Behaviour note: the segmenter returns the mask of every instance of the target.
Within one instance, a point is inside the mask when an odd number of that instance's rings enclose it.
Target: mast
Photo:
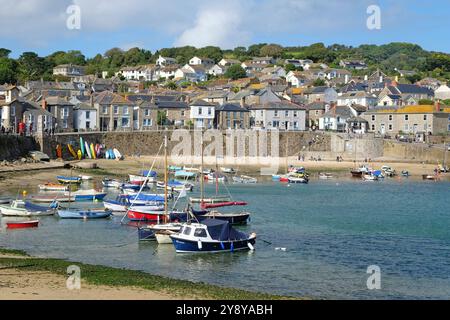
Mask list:
[[[201,167],[200,172],[201,170],[200,181],[201,199],[201,203],[205,202],[204,201],[204,158],[204,149],[203,132],[203,128],[201,131]]]
[[[166,130],[164,140],[164,180],[165,186],[164,191],[164,195],[165,211],[164,220],[166,220],[168,213],[168,164],[167,149],[168,145],[167,136],[167,128]]]

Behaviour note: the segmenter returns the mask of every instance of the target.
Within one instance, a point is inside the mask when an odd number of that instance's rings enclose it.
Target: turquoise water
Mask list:
[[[146,271],[171,277],[271,293],[319,298],[362,299],[450,299],[450,229],[449,182],[429,182],[404,179],[388,179],[382,182],[362,182],[358,180],[311,181],[309,185],[284,185],[270,182],[257,185],[233,185],[227,186],[235,199],[249,201],[248,210],[253,213],[250,224],[241,230],[258,233],[256,251],[230,254],[196,255],[177,255],[171,245],[159,246],[155,243],[138,243],[135,228],[121,225],[119,217],[103,221],[77,221],[59,220],[54,217],[42,218],[39,229],[18,231],[1,231],[0,246],[26,250],[30,254]],[[368,290],[366,284],[368,276],[366,270],[369,265],[378,265],[381,269],[381,290]]]

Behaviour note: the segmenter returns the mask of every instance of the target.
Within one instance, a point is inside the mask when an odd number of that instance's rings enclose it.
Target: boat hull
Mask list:
[[[33,228],[37,228],[39,224],[39,221],[36,220],[36,221],[15,222],[8,222],[6,223],[7,229],[20,229]]]
[[[178,239],[175,234],[169,237],[171,237],[173,245],[178,253],[209,253],[230,252],[244,250],[250,250],[249,244],[254,245],[257,239],[253,238],[248,239],[230,242],[222,242],[218,241],[206,242],[201,242],[200,246],[198,241],[195,241],[182,239]]]
[[[112,213],[111,211],[89,211],[91,210],[84,211],[62,210],[58,210],[58,216],[62,219],[104,219],[109,217],[113,214]]]
[[[129,210],[127,213],[128,218],[132,221],[162,221],[164,214],[163,212],[144,211],[134,210]]]

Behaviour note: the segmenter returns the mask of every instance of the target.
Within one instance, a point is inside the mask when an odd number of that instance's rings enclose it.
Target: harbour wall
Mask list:
[[[0,134],[0,161],[8,160],[6,161],[14,160],[18,159],[22,157],[27,157],[30,151],[40,150],[40,147],[37,141],[32,137],[24,137],[12,135],[6,135]]]
[[[397,159],[402,161],[413,162],[423,162],[433,164],[446,162],[448,164],[450,159],[449,158],[449,152],[441,145],[434,145],[413,143],[402,143],[386,140],[384,143],[384,158]]]

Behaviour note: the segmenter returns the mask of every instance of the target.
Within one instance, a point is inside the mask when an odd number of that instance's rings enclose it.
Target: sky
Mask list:
[[[448,36],[450,29],[450,0],[436,0],[432,2],[417,0],[188,0],[0,0],[0,46],[12,50],[11,57],[18,57],[23,51],[33,51],[43,56],[59,50],[81,50],[88,58],[116,46],[125,50],[134,47],[144,48],[153,52],[161,48],[188,45],[199,47],[213,45],[227,49],[259,43],[276,43],[285,46],[301,46],[319,42],[330,45],[335,43],[356,46],[363,44],[383,44],[393,42],[409,42],[421,45],[424,49],[450,53],[450,42]],[[366,24],[373,12],[366,12],[371,4],[380,7],[380,29],[369,29]],[[74,16],[73,5],[79,7],[79,15]]]

